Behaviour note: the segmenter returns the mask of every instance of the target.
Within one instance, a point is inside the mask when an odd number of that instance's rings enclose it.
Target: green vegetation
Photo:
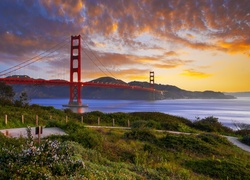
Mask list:
[[[197,129],[208,132],[217,132],[223,134],[231,134],[233,133],[232,129],[229,128],[222,125],[218,120],[218,118],[211,116],[209,117],[207,117],[203,119],[196,118],[198,119],[193,123],[193,127],[195,127]]]
[[[29,138],[25,139],[22,138],[18,139],[8,139],[0,134],[1,143],[2,147],[0,150],[0,157],[1,167],[0,169],[1,179],[48,179],[52,177],[68,176],[69,175],[76,174],[85,166],[81,159],[82,158],[74,158],[75,152],[68,146],[68,142],[61,142],[56,140],[52,141],[48,140],[45,140],[38,146],[33,140],[29,132]],[[29,129],[26,131],[30,131]]]
[[[1,128],[20,127],[25,127],[29,125],[35,126],[35,119],[34,114],[38,114],[40,123],[50,127],[59,127],[66,131],[67,136],[56,136],[54,135],[42,140],[41,149],[35,141],[30,147],[27,139],[19,138],[21,139],[10,138],[0,135],[0,161],[1,170],[5,175],[7,179],[11,177],[16,178],[44,179],[48,178],[95,179],[212,179],[249,179],[250,175],[250,155],[230,143],[223,137],[218,134],[225,131],[213,132],[204,132],[193,123],[183,118],[168,115],[160,113],[118,113],[106,114],[99,112],[95,112],[80,114],[73,113],[69,110],[60,111],[50,107],[41,107],[36,105],[22,107],[10,106],[1,106],[1,117],[5,114],[9,114],[9,122],[6,126],[2,117]],[[101,125],[108,125],[112,126],[112,119],[115,119],[115,126],[127,126],[127,119],[131,122],[132,130],[112,129],[92,129],[84,127],[88,124],[97,125],[97,118],[100,117]],[[197,132],[191,135],[179,134],[172,134],[165,132],[158,132],[154,129],[176,130],[180,130],[188,132]],[[48,157],[61,156],[68,157],[56,163]],[[24,125],[20,122],[20,114],[25,114],[26,120]],[[31,150],[36,154],[23,155]],[[84,123],[81,123],[81,116],[83,116]],[[68,115],[68,122],[64,119]],[[9,161],[12,165],[6,165]],[[211,116],[207,118],[211,121]]]
[[[250,179],[250,154],[233,145],[219,134],[230,134],[242,137],[246,137],[246,130],[242,135],[223,126],[219,123],[217,118],[213,117],[209,117],[192,122],[184,118],[155,112],[117,113],[106,114],[98,111],[81,114],[76,114],[68,109],[63,111],[55,109],[52,107],[43,107],[36,105],[30,106],[26,104],[18,105],[13,101],[9,104],[0,105],[0,129],[19,127],[35,126],[35,115],[39,116],[39,124],[48,127],[60,127],[69,135],[59,136],[53,135],[47,138],[43,139],[40,145],[32,138],[28,129],[29,138],[8,138],[0,133],[0,170],[1,178],[6,179],[125,179],[157,179],[161,180],[170,179],[202,180],[211,179],[242,179],[246,180]],[[101,125],[113,126],[113,118],[115,121],[115,126],[128,126],[128,119],[131,126],[131,130],[119,129],[114,129],[86,128],[86,125],[97,125],[99,117]],[[167,130],[186,132],[186,134],[171,134],[163,130]],[[8,124],[4,124],[4,115],[8,114]],[[21,115],[25,115],[25,123],[21,123]],[[81,121],[83,115],[83,124]],[[65,121],[67,116],[68,122]],[[162,130],[161,132],[155,130]]]
[[[250,132],[249,134],[245,136],[242,138],[242,142],[250,146]]]

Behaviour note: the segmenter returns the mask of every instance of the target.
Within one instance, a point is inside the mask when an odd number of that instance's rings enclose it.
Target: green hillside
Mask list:
[[[121,179],[230,179],[249,179],[250,175],[250,154],[234,146],[219,134],[228,134],[240,136],[239,134],[226,127],[222,126],[215,117],[207,117],[196,122],[192,122],[184,118],[155,112],[117,113],[106,114],[101,112],[93,112],[81,114],[76,114],[67,109],[63,111],[55,109],[52,107],[41,107],[37,105],[25,106],[1,105],[0,118],[1,116],[0,129],[19,127],[35,126],[35,115],[38,115],[40,124],[47,127],[60,127],[69,135],[63,136],[50,136],[49,138],[43,139],[40,147],[36,140],[24,139],[8,138],[0,134],[0,173],[4,179]],[[88,125],[97,125],[99,117],[101,126],[113,126],[113,118],[117,127],[120,126],[127,127],[129,122],[131,126],[132,130],[96,128],[98,129],[85,128]],[[178,131],[192,133],[190,134],[172,134],[165,132],[159,132],[155,129]],[[8,113],[8,123],[6,126],[3,116]],[[25,124],[21,123],[21,115],[25,114]],[[66,123],[66,115],[69,121]]]
[[[244,129],[236,131],[222,125],[216,117],[207,117],[193,122],[184,118],[156,112],[113,113],[107,114],[98,111],[80,114],[73,113],[70,109],[60,110],[50,107],[45,107],[37,105],[28,105],[27,100],[27,94],[22,93],[18,99],[14,99],[15,94],[10,86],[0,84],[0,129],[27,127],[28,138],[12,138],[0,133],[0,179],[105,179],[157,179],[161,180],[170,179],[231,179],[248,180],[250,176],[250,154],[230,143],[223,135],[237,136],[246,144],[250,145],[250,129]],[[49,127],[58,127],[64,130],[68,135],[52,135],[39,141],[32,137],[30,126],[35,127],[38,122],[40,126]],[[240,123],[238,127],[244,127]],[[105,128],[106,125],[113,128]]]

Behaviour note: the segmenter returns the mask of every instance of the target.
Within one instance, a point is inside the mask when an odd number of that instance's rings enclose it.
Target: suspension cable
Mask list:
[[[84,38],[81,38],[83,42],[86,46],[87,48],[92,54],[95,58],[102,66],[113,78],[117,79],[113,73],[108,70],[100,60],[96,54],[83,39]],[[95,65],[97,66],[96,62]],[[85,34],[84,36],[86,37]],[[99,66],[98,68],[100,69]],[[106,73],[105,74],[106,76]]]
[[[4,70],[0,72],[0,76],[2,76],[10,73],[20,69],[40,60],[43,58],[48,56],[48,55],[53,53],[58,50],[62,47],[65,46],[66,42],[67,39],[65,38],[64,40],[59,43],[46,50],[38,55],[35,56],[30,59],[26,60],[28,61],[23,62],[11,67]],[[58,49],[58,46],[62,44],[63,42],[63,46],[60,46]],[[46,54],[47,53],[49,54]]]
[[[92,61],[92,58],[86,53],[82,47],[81,48],[82,50],[91,61],[94,65],[108,77],[108,75],[95,63],[93,59]]]

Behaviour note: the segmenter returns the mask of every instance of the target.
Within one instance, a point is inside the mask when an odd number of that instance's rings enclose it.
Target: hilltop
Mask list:
[[[155,84],[154,88],[163,92],[162,94],[157,93],[153,94],[151,92],[134,90],[128,89],[108,88],[96,87],[82,87],[82,97],[86,99],[122,99],[139,100],[162,99],[232,99],[236,98],[232,95],[226,95],[222,92],[208,91],[188,91],[172,85]],[[20,93],[23,91],[26,91],[30,98],[68,98],[69,91],[69,87],[65,86],[45,86],[39,85],[35,86],[31,85],[13,85],[15,92]],[[147,82],[134,81],[127,83],[119,79],[115,79],[110,77],[102,77],[89,81],[92,82],[96,82],[110,84],[128,84],[134,86],[146,87],[150,87],[150,84]],[[25,78],[31,78],[26,76],[25,76]]]

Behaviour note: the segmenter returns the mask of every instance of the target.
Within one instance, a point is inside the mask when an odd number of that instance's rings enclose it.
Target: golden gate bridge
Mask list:
[[[71,107],[80,107],[84,106],[81,100],[81,88],[84,86],[102,87],[109,88],[119,88],[136,90],[147,91],[154,93],[162,93],[162,91],[154,89],[154,72],[150,71],[149,75],[149,79],[150,87],[133,86],[126,84],[114,84],[99,82],[81,82],[81,52],[82,48],[81,43],[81,35],[76,36],[71,36],[70,60],[70,80],[52,79],[51,80],[41,79],[26,78],[22,76],[22,79],[18,76],[5,76],[11,73],[26,67],[40,60],[41,59],[37,56],[29,60],[4,70],[0,72],[0,81],[4,82],[7,84],[20,84],[43,85],[47,85],[66,86],[70,86],[69,98],[69,102],[67,106]],[[50,54],[56,51],[59,48],[57,48],[50,52]],[[104,71],[99,68],[102,72]],[[109,73],[113,76],[111,72]]]

